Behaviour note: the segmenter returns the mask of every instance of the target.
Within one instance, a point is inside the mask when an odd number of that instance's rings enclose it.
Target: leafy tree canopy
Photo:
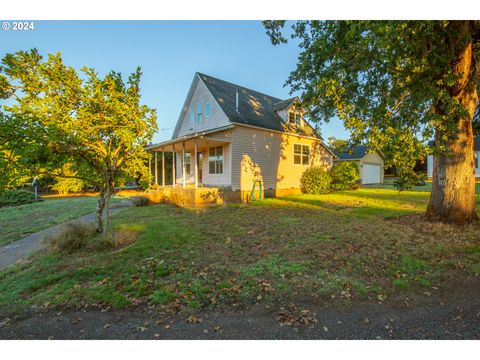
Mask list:
[[[14,54],[8,54],[3,58],[0,70],[0,96],[11,99],[11,104],[2,106],[10,119],[16,118],[21,122],[10,121],[7,131],[18,135],[24,141],[27,148],[31,146],[36,155],[30,157],[25,154],[21,154],[32,163],[41,164],[48,171],[60,171],[69,163],[69,173],[96,185],[101,191],[98,210],[98,229],[102,229],[102,215],[104,206],[108,209],[108,202],[116,180],[119,176],[126,175],[136,178],[148,178],[148,170],[145,165],[148,155],[144,147],[152,137],[157,128],[155,110],[140,104],[140,85],[141,71],[138,67],[125,83],[120,73],[112,71],[102,77],[91,68],[83,67],[80,76],[75,69],[64,64],[60,54],[50,55],[45,59],[34,49],[30,51],[20,51]],[[12,144],[9,149],[18,148],[18,144]]]
[[[303,103],[308,107],[312,119],[328,121],[336,115],[342,120],[346,129],[350,131],[354,142],[366,142],[370,148],[379,149],[388,155],[386,159],[399,169],[412,170],[415,159],[425,155],[428,150],[424,143],[432,137],[435,130],[440,138],[449,139],[456,136],[458,117],[466,114],[467,110],[461,103],[460,94],[473,78],[479,88],[478,77],[455,71],[455,56],[458,50],[470,42],[474,43],[475,59],[479,56],[480,21],[464,22],[434,21],[299,21],[293,24],[291,37],[299,39],[301,51],[296,69],[291,74],[287,82],[292,92],[301,91]],[[288,41],[282,31],[286,21],[265,21],[264,26],[274,45]],[[434,150],[439,152],[447,150],[440,145]]]

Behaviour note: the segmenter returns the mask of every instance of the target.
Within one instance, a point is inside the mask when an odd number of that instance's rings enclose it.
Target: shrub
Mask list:
[[[0,195],[0,207],[7,206],[16,206],[35,202],[35,195],[31,192],[23,190],[8,190],[1,194]]]
[[[319,166],[315,166],[309,168],[305,170],[301,177],[300,181],[302,192],[309,194],[325,194],[329,192],[331,183],[331,177],[329,173],[323,168]]]
[[[357,164],[354,162],[348,162],[344,161],[337,164],[332,170],[331,175],[332,179],[331,188],[334,190],[351,190],[356,189],[359,187],[358,183],[359,177]]]
[[[131,244],[136,241],[139,235],[139,231],[135,229],[124,228],[109,233],[104,241],[101,242],[102,247],[107,248],[117,248],[124,247]]]
[[[425,184],[426,179],[426,175],[420,173],[418,174],[412,171],[413,172],[405,172],[401,174],[400,175],[398,179],[394,180],[393,184],[395,188],[399,191],[411,190],[414,186],[424,186]]]
[[[150,205],[150,201],[147,197],[143,196],[134,196],[136,197],[131,197],[130,199],[135,207],[139,207],[148,206]]]
[[[69,222],[64,225],[58,233],[54,235],[49,238],[52,248],[55,252],[62,253],[72,253],[86,247],[88,240],[94,236],[96,232],[94,224],[89,224],[77,222]]]

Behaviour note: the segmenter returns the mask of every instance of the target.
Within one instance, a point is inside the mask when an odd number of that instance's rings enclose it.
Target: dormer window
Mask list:
[[[289,111],[288,114],[288,121],[291,125],[292,124],[299,126],[302,126],[302,117],[301,113],[293,111]]]
[[[295,122],[297,126],[301,126],[302,124],[301,114],[299,113],[295,113]]]
[[[295,113],[292,111],[291,110],[288,114],[288,122],[292,124],[295,124]]]

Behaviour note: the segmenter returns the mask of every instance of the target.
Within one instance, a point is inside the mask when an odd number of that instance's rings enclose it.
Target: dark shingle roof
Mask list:
[[[273,109],[276,110],[280,110],[287,109],[291,104],[292,106],[293,102],[298,98],[294,97],[289,99],[283,100],[275,104],[274,105]]]
[[[364,157],[367,153],[367,149],[364,145],[360,145],[350,149],[344,152],[335,152],[335,155],[341,160],[349,160],[360,159]]]
[[[276,112],[283,106],[287,107],[295,99],[282,100],[278,98],[219,79],[203,74],[197,73],[221,107],[224,112],[232,122],[280,131],[285,131],[307,136],[320,137],[307,122],[304,127],[299,127],[285,123],[282,119]],[[236,93],[237,89],[239,93],[239,108],[237,113],[236,109]]]
[[[474,136],[474,151],[480,151],[480,136]],[[432,140],[428,142],[428,146],[430,147],[434,147],[436,141]]]

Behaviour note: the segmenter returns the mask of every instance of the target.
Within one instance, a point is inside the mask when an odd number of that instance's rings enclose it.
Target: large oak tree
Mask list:
[[[9,131],[20,143],[8,142],[12,150],[19,146],[31,148],[36,156],[27,156],[27,151],[21,151],[19,155],[29,159],[30,164],[41,163],[44,170],[56,173],[68,166],[70,174],[94,184],[100,189],[97,211],[97,231],[105,233],[108,228],[108,204],[118,177],[126,175],[145,179],[149,176],[145,161],[149,156],[145,149],[157,128],[155,110],[140,103],[140,84],[141,72],[139,67],[125,82],[120,74],[112,71],[101,77],[91,68],[83,68],[80,75],[74,68],[64,65],[60,54],[50,55],[45,60],[35,49],[30,51],[22,51],[4,56],[0,69],[0,94],[2,98],[8,98],[9,102],[3,106],[5,123],[10,125]],[[103,223],[104,210],[107,214],[107,224]]]
[[[298,21],[293,24],[291,37],[298,39],[301,50],[297,66],[287,81],[293,91],[302,91],[302,100],[308,107],[312,118],[328,120],[335,116],[343,120],[346,129],[350,130],[354,141],[366,141],[370,147],[385,150],[395,166],[404,170],[413,169],[414,162],[423,152],[425,141],[430,138],[435,138],[432,189],[427,212],[428,218],[456,223],[467,223],[478,219],[475,209],[475,185],[472,123],[478,102],[480,55],[480,21]],[[264,26],[273,43],[278,44],[288,41],[283,33],[284,21],[265,21]]]

